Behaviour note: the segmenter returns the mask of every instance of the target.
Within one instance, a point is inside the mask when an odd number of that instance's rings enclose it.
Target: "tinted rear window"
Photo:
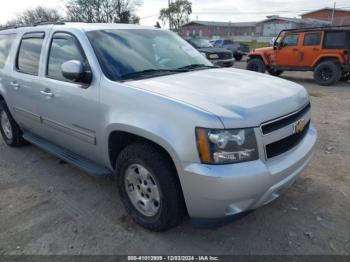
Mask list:
[[[9,55],[15,36],[16,35],[12,34],[10,35],[0,35],[0,68],[3,68]]]
[[[321,39],[321,34],[319,33],[307,33],[309,34],[305,34],[304,39],[304,46],[316,46],[320,45]]]
[[[324,45],[325,48],[346,48],[347,38],[347,36],[346,32],[342,31],[344,32],[328,32],[325,34]]]
[[[43,38],[33,37],[34,38],[27,37],[29,38],[24,38],[22,39],[18,55],[17,64],[17,69],[21,72],[33,75],[38,75],[40,55],[43,41]]]

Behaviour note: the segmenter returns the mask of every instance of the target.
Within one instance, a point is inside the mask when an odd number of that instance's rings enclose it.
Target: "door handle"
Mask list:
[[[319,49],[318,48],[314,48],[311,50],[315,51],[319,51]]]
[[[300,50],[296,49],[298,48],[294,48],[293,51],[295,51],[295,52]]]
[[[11,84],[10,85],[15,89],[13,90],[18,90],[20,86],[17,82],[13,81],[9,83]]]
[[[48,89],[44,89],[46,90],[40,91],[41,95],[45,96],[46,97],[50,98],[54,97],[54,94]]]

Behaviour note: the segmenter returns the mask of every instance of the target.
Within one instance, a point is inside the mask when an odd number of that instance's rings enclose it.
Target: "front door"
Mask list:
[[[100,155],[97,148],[96,132],[101,121],[99,114],[99,78],[95,75],[90,85],[72,81],[65,78],[62,74],[61,66],[65,62],[72,60],[77,60],[81,62],[85,68],[91,68],[88,60],[85,54],[83,47],[77,37],[71,33],[65,32],[56,32],[52,33],[51,42],[48,48],[47,65],[46,72],[41,81],[41,93],[42,93],[40,114],[46,131],[45,138],[54,143],[66,148],[73,152],[96,161]]]
[[[294,34],[287,34],[283,39],[280,45],[275,52],[275,62],[278,67],[295,67],[299,65],[301,57],[300,56],[300,34],[296,33]]]

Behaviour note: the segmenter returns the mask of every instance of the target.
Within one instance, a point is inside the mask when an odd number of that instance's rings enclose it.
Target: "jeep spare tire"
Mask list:
[[[250,59],[247,63],[247,65],[246,69],[250,71],[260,72],[261,73],[265,73],[266,71],[266,67],[263,61],[259,58],[252,58],[254,59]]]
[[[340,80],[341,74],[341,69],[339,65],[332,61],[325,61],[327,62],[323,62],[316,66],[316,67],[314,71],[314,79],[316,83],[322,86],[329,86],[334,84],[338,81]]]

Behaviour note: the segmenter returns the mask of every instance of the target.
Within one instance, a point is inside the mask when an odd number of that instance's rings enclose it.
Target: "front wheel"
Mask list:
[[[266,67],[263,61],[259,58],[253,58],[248,61],[246,69],[250,71],[260,72],[261,73],[265,73],[266,71]]]
[[[22,136],[22,132],[20,128],[13,118],[5,102],[6,101],[0,101],[0,130],[3,138],[5,142],[8,146],[15,147],[19,147],[25,145],[26,143]]]
[[[340,80],[341,74],[341,70],[340,66],[336,63],[332,61],[325,61],[316,66],[315,70],[314,71],[314,79],[316,83],[322,86],[329,86],[334,84],[338,81]]]
[[[283,70],[274,69],[270,69],[269,68],[268,73],[273,76],[278,76],[282,74],[283,72]]]
[[[117,159],[116,168],[117,181],[120,195],[124,205],[127,211],[134,221],[145,228],[154,231],[162,231],[175,227],[185,214],[185,206],[180,185],[175,168],[170,161],[160,149],[153,145],[145,143],[143,144],[138,143],[127,146],[120,154]]]

